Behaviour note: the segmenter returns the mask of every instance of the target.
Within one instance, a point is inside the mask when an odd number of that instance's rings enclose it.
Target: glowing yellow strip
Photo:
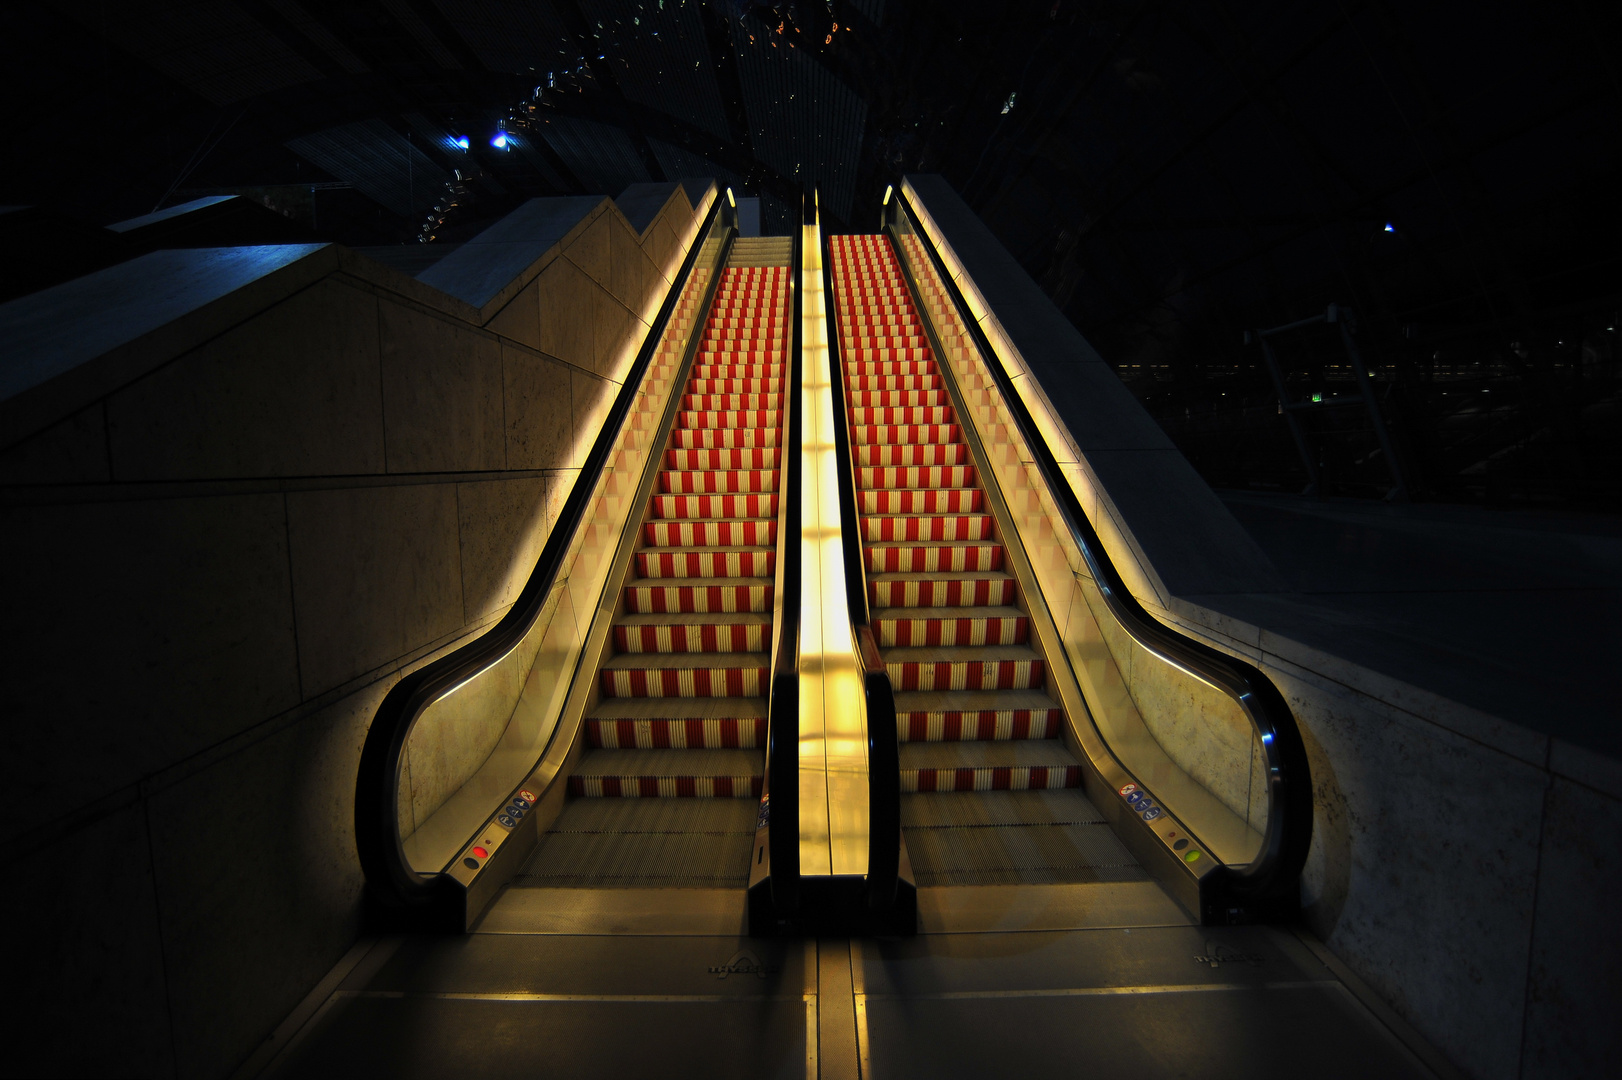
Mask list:
[[[866,872],[868,817],[865,711],[845,594],[834,414],[819,226],[803,226],[802,243],[802,491],[802,553],[800,685],[800,833],[802,874],[862,874]]]

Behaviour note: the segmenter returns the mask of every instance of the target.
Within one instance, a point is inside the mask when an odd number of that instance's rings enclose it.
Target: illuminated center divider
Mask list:
[[[848,608],[843,555],[830,349],[819,223],[802,226],[802,427],[801,636],[799,674],[800,744],[800,869],[802,876],[862,876],[867,872],[869,820],[865,702]]]

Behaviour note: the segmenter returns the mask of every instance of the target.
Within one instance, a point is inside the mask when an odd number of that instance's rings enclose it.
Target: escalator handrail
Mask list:
[[[802,372],[802,284],[800,277],[802,230],[795,229],[792,236],[789,269],[792,305],[788,347],[788,370],[782,383],[784,412],[778,451],[781,472],[777,571],[774,602],[774,637],[768,707],[767,776],[771,897],[776,911],[785,915],[797,910],[799,897],[799,700],[799,617],[802,569],[800,540],[802,513],[800,499],[803,469],[798,444],[803,418],[802,396],[799,391]]]
[[[1277,687],[1257,667],[1171,629],[1151,616],[1126,585],[997,354],[970,309],[904,190],[896,189],[897,204],[910,218],[914,233],[930,257],[937,275],[998,387],[1111,614],[1136,643],[1159,658],[1223,692],[1238,704],[1260,737],[1268,775],[1269,816],[1260,852],[1245,868],[1222,867],[1236,893],[1260,897],[1285,897],[1295,890],[1310,845],[1313,813],[1310,774],[1304,742],[1294,716]]]
[[[495,664],[517,646],[541,613],[589,507],[590,500],[669,323],[725,198],[717,192],[686,256],[563,505],[530,576],[511,609],[493,627],[461,647],[402,678],[385,696],[368,730],[358,769],[354,812],[357,852],[370,893],[391,908],[420,908],[445,900],[454,883],[443,873],[422,873],[411,867],[398,826],[399,765],[412,730],[425,709],[445,694]]]
[[[869,854],[866,901],[871,910],[886,910],[894,904],[899,885],[901,832],[899,738],[893,686],[879,650],[871,625],[856,496],[854,458],[850,443],[851,414],[847,406],[843,358],[829,238],[822,235],[823,282],[830,376],[834,408],[834,429],[841,514],[841,542],[845,572],[847,603],[861,672],[867,712],[869,801]]]

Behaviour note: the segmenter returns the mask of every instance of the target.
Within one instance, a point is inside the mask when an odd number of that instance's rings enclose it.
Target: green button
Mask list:
[[[1193,863],[1201,857],[1201,852],[1197,850],[1190,850],[1183,856],[1188,863]]]

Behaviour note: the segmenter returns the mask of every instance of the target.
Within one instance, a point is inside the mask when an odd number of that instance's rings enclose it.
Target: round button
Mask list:
[[[483,859],[488,857],[488,853],[487,849],[481,846],[475,846],[472,850],[472,855],[479,859]]]
[[[1201,853],[1197,850],[1189,850],[1184,856],[1185,861],[1191,864],[1195,862],[1201,857]]]
[[[477,870],[481,864],[477,860],[471,857],[467,857],[462,861],[467,868]]]
[[[1175,850],[1181,851],[1188,846],[1189,841],[1185,838],[1176,841],[1173,846]]]

